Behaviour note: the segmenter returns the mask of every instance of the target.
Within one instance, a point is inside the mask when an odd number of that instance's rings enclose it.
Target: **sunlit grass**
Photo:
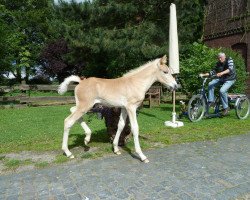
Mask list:
[[[70,114],[69,110],[70,106],[52,106],[48,107],[34,107],[18,109],[6,109],[0,110],[0,153],[17,152],[26,150],[33,151],[39,151],[60,150],[62,141],[64,119]],[[215,140],[222,137],[250,132],[250,117],[245,120],[238,120],[233,110],[230,111],[230,116],[220,118],[204,119],[197,123],[192,123],[186,118],[183,119],[184,127],[174,128],[164,126],[164,122],[171,120],[172,106],[163,104],[160,107],[144,108],[139,111],[138,120],[140,131],[140,142],[143,149],[154,148],[159,144],[162,146],[179,143],[207,140]],[[112,146],[107,135],[104,120],[100,120],[93,116],[89,121],[89,126],[93,132],[91,142],[88,146],[98,148],[98,153],[112,153]],[[71,129],[69,140],[69,148],[72,149],[77,147],[84,148],[83,144],[84,136],[83,131],[78,123]],[[133,151],[134,145],[131,138],[126,147]],[[96,153],[92,155],[86,155],[82,154],[82,157],[88,156],[93,157],[100,157]],[[59,157],[57,162],[64,162]]]

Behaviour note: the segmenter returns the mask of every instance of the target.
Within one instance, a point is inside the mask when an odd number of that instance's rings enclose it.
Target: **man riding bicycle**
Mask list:
[[[225,53],[222,52],[218,54],[218,61],[213,69],[208,73],[200,74],[200,76],[204,76],[217,77],[208,83],[208,97],[209,105],[213,107],[215,99],[214,95],[214,91],[215,87],[221,84],[223,84],[222,85],[219,91],[220,95],[220,99],[222,103],[223,108],[223,112],[222,115],[227,115],[229,111],[228,100],[228,93],[227,93],[230,87],[235,83],[236,79],[236,72],[233,60],[229,57],[228,59],[225,54]]]

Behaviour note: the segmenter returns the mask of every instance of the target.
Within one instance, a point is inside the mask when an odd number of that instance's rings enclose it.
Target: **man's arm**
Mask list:
[[[210,72],[206,73],[202,73],[198,76],[203,77],[211,76],[209,77],[214,76],[216,75],[216,65]]]
[[[231,70],[227,69],[221,72],[216,74],[217,77],[220,77],[231,72],[229,71]]]
[[[198,75],[201,77],[205,77],[209,76],[209,73],[202,73]]]

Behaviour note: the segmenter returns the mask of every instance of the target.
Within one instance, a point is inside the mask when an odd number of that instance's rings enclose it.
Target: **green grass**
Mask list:
[[[101,152],[88,152],[81,154],[81,158],[86,159],[92,159],[100,157],[103,155]]]
[[[143,114],[139,119],[139,124],[145,124],[145,126],[140,126],[141,132],[145,134],[150,142],[160,142],[166,145],[178,143],[182,143],[189,142],[207,140],[215,140],[225,136],[241,134],[245,133],[250,132],[250,118],[243,120],[238,120],[233,110],[230,111],[230,116],[222,118],[218,118],[204,119],[199,122],[195,123],[191,123],[187,118],[182,119],[184,126],[178,128],[164,127],[162,122],[166,121],[171,120],[171,107],[167,106],[163,106],[155,109],[142,111],[141,114]]]
[[[48,162],[38,162],[40,163],[36,163],[35,166],[38,168],[44,168],[50,165],[49,164]]]
[[[5,166],[12,169],[19,167],[21,165],[21,161],[20,160],[12,159],[10,160],[9,160],[5,162]]]
[[[0,156],[0,161],[5,159],[5,156]]]
[[[67,162],[69,160],[66,156],[62,155],[58,155],[57,157],[56,155],[56,158],[54,162],[54,163],[58,163],[56,164]]]
[[[24,160],[10,159],[6,159],[4,163],[5,167],[9,168],[7,169],[12,169],[12,170],[16,169],[21,166],[25,165],[29,165],[33,163],[32,162],[30,159]]]
[[[0,110],[0,153],[17,152],[26,150],[31,151],[39,151],[60,150],[62,141],[64,120],[69,114],[69,110],[70,106],[52,106],[48,107],[31,107],[19,109],[4,109]],[[250,132],[250,117],[245,120],[238,120],[233,110],[230,111],[230,116],[220,118],[204,119],[197,123],[191,123],[186,117],[182,120],[185,126],[178,128],[164,127],[164,121],[171,120],[172,106],[170,105],[162,104],[161,107],[150,108],[144,108],[140,110],[138,120],[140,131],[140,142],[143,149],[154,148],[159,144],[161,146],[179,143],[207,140],[215,140],[222,137]],[[106,153],[112,153],[111,147],[105,125],[103,120],[99,120],[95,117],[88,117],[92,120],[88,120],[86,116],[86,121],[90,121],[89,126],[93,132],[91,142],[88,146],[99,148],[93,155],[88,155],[80,154],[84,157],[97,157]],[[76,147],[84,148],[83,142],[84,138],[83,131],[78,123],[71,130],[69,140],[69,148],[72,149]],[[131,139],[128,143],[126,148],[130,151],[134,149],[133,140]],[[63,158],[59,157],[56,163],[64,162]]]

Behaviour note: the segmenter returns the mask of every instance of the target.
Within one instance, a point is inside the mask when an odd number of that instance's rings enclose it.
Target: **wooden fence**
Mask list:
[[[74,96],[32,96],[30,95],[32,91],[42,91],[47,92],[52,91],[56,92],[58,89],[58,85],[34,85],[20,84],[22,85],[8,86],[0,86],[0,93],[10,93],[15,91],[19,91],[21,95],[15,96],[0,96],[0,105],[2,106],[9,105],[28,106],[34,106],[53,105],[74,104],[75,100]],[[151,87],[146,94],[144,102],[148,102],[150,108],[153,105],[157,105],[159,106],[162,99],[162,86],[151,86]],[[73,91],[76,85],[75,85],[70,84],[68,88],[68,91]],[[171,100],[171,94],[167,96],[167,101]],[[178,99],[182,99],[186,97],[181,97]],[[179,95],[177,95],[177,100]]]
[[[33,91],[46,91],[44,92],[53,91],[57,91],[58,87],[58,85],[33,85],[21,84],[23,85],[9,86],[0,86],[0,92],[3,93],[10,93],[15,91],[19,91],[21,95],[15,96],[0,96],[0,102],[2,106],[11,104],[14,105],[20,105],[25,106],[30,105],[34,106],[51,105],[53,105],[74,104],[75,100],[74,96],[30,96],[30,92]],[[76,85],[69,85],[68,90],[69,91],[73,91]]]
[[[23,85],[6,86],[0,86],[0,92],[11,92],[16,90],[25,91],[33,91],[31,90],[36,91],[57,91],[57,90],[59,86],[60,85],[33,85],[21,84]],[[68,91],[73,91],[76,85],[69,85],[68,87]]]

